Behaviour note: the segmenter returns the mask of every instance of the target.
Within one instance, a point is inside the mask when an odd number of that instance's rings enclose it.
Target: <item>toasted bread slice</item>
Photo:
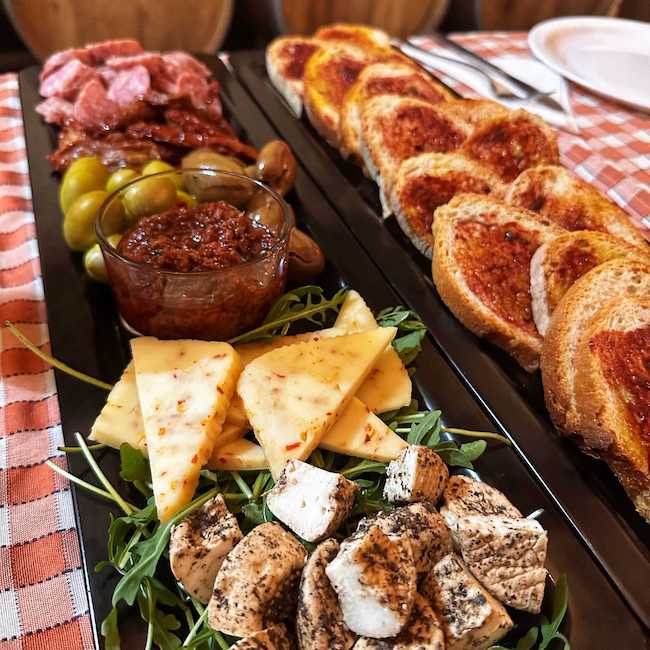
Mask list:
[[[303,80],[306,64],[310,57],[322,47],[316,39],[297,36],[277,38],[270,43],[266,51],[266,65],[267,73],[272,84],[283,97],[295,115],[299,118],[302,114],[304,87]]]
[[[530,260],[537,247],[562,233],[561,229],[551,222],[540,218],[534,213],[509,206],[493,198],[476,194],[459,194],[435,212],[433,228],[434,246],[432,267],[433,279],[440,296],[457,318],[474,333],[491,341],[508,352],[529,372],[537,370],[542,340],[533,322],[529,286]]]
[[[536,212],[556,222],[568,230],[594,230],[609,233],[632,244],[648,249],[648,243],[637,228],[632,224],[627,214],[588,183],[578,178],[562,166],[543,165],[522,172],[511,185],[505,196],[507,202]]]
[[[371,99],[363,104],[361,115],[361,156],[368,171],[379,187],[385,217],[390,214],[390,204],[388,198],[400,164],[406,159],[425,153],[441,153],[456,150],[464,143],[471,131],[471,127],[448,112],[445,102],[434,104],[417,99],[385,95]]]
[[[576,386],[575,365],[576,349],[587,324],[600,308],[614,298],[629,296],[648,296],[650,292],[650,265],[626,258],[618,258],[600,265],[585,274],[568,290],[553,313],[545,338],[541,358],[541,367],[546,405],[556,427],[566,435],[580,434],[580,414],[575,400]]]
[[[340,128],[340,147],[342,155],[346,157],[353,157],[357,162],[361,162],[360,146],[361,108],[364,102],[373,97],[381,95],[395,95],[405,97],[413,97],[434,103],[452,99],[453,95],[444,87],[422,69],[406,63],[391,62],[373,64],[366,67],[361,73],[354,84],[345,96],[341,107]]]
[[[512,112],[503,105],[491,100],[483,99],[457,99],[449,102],[447,109],[459,119],[470,124],[472,127],[479,127],[495,119],[507,116]]]
[[[319,51],[310,58],[305,69],[304,82],[304,105],[306,113],[313,127],[331,146],[338,147],[340,110],[345,95],[354,83],[365,66],[372,62],[372,55],[365,51],[355,47],[336,43]]]
[[[390,47],[390,38],[386,32],[376,28],[364,25],[349,23],[335,23],[319,28],[314,35],[317,39],[326,41],[341,42],[363,49],[369,50],[377,48],[384,49]]]
[[[534,254],[531,263],[531,291],[533,316],[538,330],[543,337],[546,333],[552,314],[560,300],[571,286],[588,271],[597,266],[612,259],[623,257],[635,258],[650,264],[650,247],[647,253],[640,248],[629,244],[609,234],[592,231],[574,231],[564,233],[555,239],[541,246]]]
[[[399,167],[389,197],[391,208],[401,228],[419,250],[430,259],[432,255],[433,239],[432,225],[435,211],[438,207],[447,203],[457,194],[464,193],[488,194],[502,185],[498,177],[489,170],[472,160],[459,153],[427,153],[405,160]]]
[[[650,437],[650,291],[646,291],[645,296],[619,297],[602,307],[587,323],[576,349],[575,360],[575,404],[579,417],[580,436],[584,447],[605,458],[629,495],[639,513],[650,523],[650,468],[648,444]]]
[[[485,122],[479,126],[466,143],[464,148],[468,156],[473,158],[490,168],[506,182],[511,182],[524,170],[541,164],[556,164],[560,161],[556,133],[538,117],[522,109],[519,109]]]

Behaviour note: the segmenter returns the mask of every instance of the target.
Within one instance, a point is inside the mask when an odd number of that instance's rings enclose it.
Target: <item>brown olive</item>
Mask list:
[[[295,286],[306,284],[322,272],[325,265],[325,257],[319,245],[310,237],[306,233],[294,227],[290,232],[289,247],[288,283]]]
[[[275,230],[279,231],[283,224],[284,218],[282,208],[278,201],[265,190],[258,189],[246,205],[246,211],[250,219],[258,223],[261,223]],[[283,201],[284,206],[289,212],[290,225],[295,227],[295,216],[290,205]]]
[[[253,177],[264,182],[269,185],[281,196],[285,196],[292,188],[295,181],[297,165],[292,152],[288,145],[279,139],[267,143],[263,146],[258,155]],[[247,168],[250,172],[254,171]]]

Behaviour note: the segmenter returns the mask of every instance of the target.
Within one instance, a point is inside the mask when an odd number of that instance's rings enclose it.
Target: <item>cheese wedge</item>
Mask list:
[[[397,458],[408,445],[402,438],[393,431],[381,420],[361,401],[355,397],[350,402],[344,412],[331,429],[324,435],[319,444],[320,448],[351,456],[384,462]]]
[[[373,314],[360,294],[354,290],[349,290],[341,307],[334,325],[334,328],[343,330],[348,333],[373,330],[379,326]]]
[[[334,424],[395,335],[396,328],[378,328],[371,331],[300,343],[268,352],[247,365],[239,380],[237,389],[256,437],[264,449],[272,473],[277,479],[288,459],[305,460],[317,446],[321,439]]]
[[[130,362],[125,369],[120,379],[113,387],[108,396],[106,403],[92,426],[89,439],[118,449],[125,442],[146,454],[146,441],[136,384],[134,364]]]
[[[233,471],[256,470],[268,469],[268,462],[262,448],[258,445],[245,439],[239,439],[231,442],[222,447],[215,449],[208,463],[208,468],[220,471],[228,470]]]
[[[375,367],[364,382],[357,393],[357,397],[374,413],[382,413],[398,409],[410,404],[412,396],[412,383],[407,371],[396,351],[390,346],[380,358]],[[363,331],[369,331],[379,326],[371,310],[358,292],[351,290],[347,294],[334,325],[334,329],[343,330],[348,333]]]
[[[200,471],[211,456],[223,423],[242,366],[236,351],[228,343],[185,340],[163,341],[150,337],[141,337],[131,341],[137,387],[143,418],[151,469],[153,488],[159,520],[164,523],[190,501],[197,486]]]

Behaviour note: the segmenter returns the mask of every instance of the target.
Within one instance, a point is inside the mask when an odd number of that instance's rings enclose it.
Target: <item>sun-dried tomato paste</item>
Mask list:
[[[435,108],[426,106],[405,106],[381,119],[380,128],[384,138],[384,147],[395,159],[402,160],[424,153],[442,153],[454,150],[461,146],[465,139],[465,134],[454,126],[450,120],[436,112]]]
[[[502,224],[473,221],[468,220],[459,223],[456,230],[456,246],[458,250],[458,262],[462,268],[464,278],[471,291],[482,300],[484,304],[505,320],[523,329],[531,335],[539,336],[533,321],[530,290],[529,268],[532,256],[541,243],[536,234],[523,228],[515,222]]]
[[[158,269],[187,272],[192,271],[206,271],[230,267],[253,259],[269,249],[275,241],[274,235],[263,225],[254,223],[242,212],[226,202],[202,203],[194,208],[181,205],[162,213],[142,218],[119,242],[118,251],[125,257],[133,261],[147,263]]]
[[[645,326],[635,330],[602,332],[589,341],[590,348],[600,360],[604,375],[612,389],[618,393],[625,406],[626,419],[631,429],[639,434],[646,448],[650,451],[650,326]]]
[[[433,242],[433,236],[431,231],[434,217],[434,213],[437,208],[449,202],[455,194],[463,192],[470,192],[486,194],[490,192],[490,186],[482,179],[458,172],[449,172],[444,175],[439,176],[417,175],[410,180],[406,182],[400,193],[400,202],[404,206],[408,220],[415,233]]]
[[[126,324],[138,333],[170,339],[185,338],[212,340],[227,340],[259,324],[282,292],[286,283],[288,238],[251,222],[246,215],[227,203],[203,203],[195,208],[178,207],[166,212],[144,218],[121,239],[117,253],[105,252],[107,270],[120,313]]]

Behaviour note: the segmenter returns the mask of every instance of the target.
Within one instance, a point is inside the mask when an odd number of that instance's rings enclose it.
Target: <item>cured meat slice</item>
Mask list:
[[[63,126],[68,120],[72,118],[73,106],[69,101],[56,97],[50,97],[37,105],[35,108],[36,112],[43,116],[44,119],[47,123],[56,124]]]
[[[66,99],[74,99],[77,94],[84,85],[91,80],[95,79],[99,79],[99,73],[93,68],[76,59],[72,59],[67,63],[51,74],[41,83],[40,94],[45,98],[54,96]]]
[[[115,127],[120,119],[120,109],[116,102],[110,99],[101,81],[93,80],[86,83],[79,94],[73,109],[73,118],[84,127],[93,130],[108,130]]]
[[[122,56],[128,56],[143,53],[144,50],[138,41],[131,39],[118,39],[89,44],[84,48],[87,53],[96,64],[102,63],[111,57]]]
[[[120,70],[124,70],[133,69],[139,66],[143,66],[153,75],[159,72],[162,68],[164,64],[162,56],[157,52],[144,52],[144,53],[127,56],[115,56],[107,59],[106,64],[109,68]]]
[[[183,51],[172,51],[174,52],[165,53],[162,57],[165,63],[176,68],[180,71],[187,71],[205,77],[209,77],[211,73],[209,68],[192,56]]]
[[[82,48],[70,48],[53,54],[46,60],[39,76],[39,79],[42,83],[50,74],[59,69],[72,60],[78,60],[85,64],[92,64],[91,58],[88,52]]]
[[[130,106],[134,102],[144,98],[150,88],[150,76],[146,67],[142,65],[138,65],[128,69],[124,69],[119,72],[109,87],[107,94],[108,98],[118,104],[121,108]]]

